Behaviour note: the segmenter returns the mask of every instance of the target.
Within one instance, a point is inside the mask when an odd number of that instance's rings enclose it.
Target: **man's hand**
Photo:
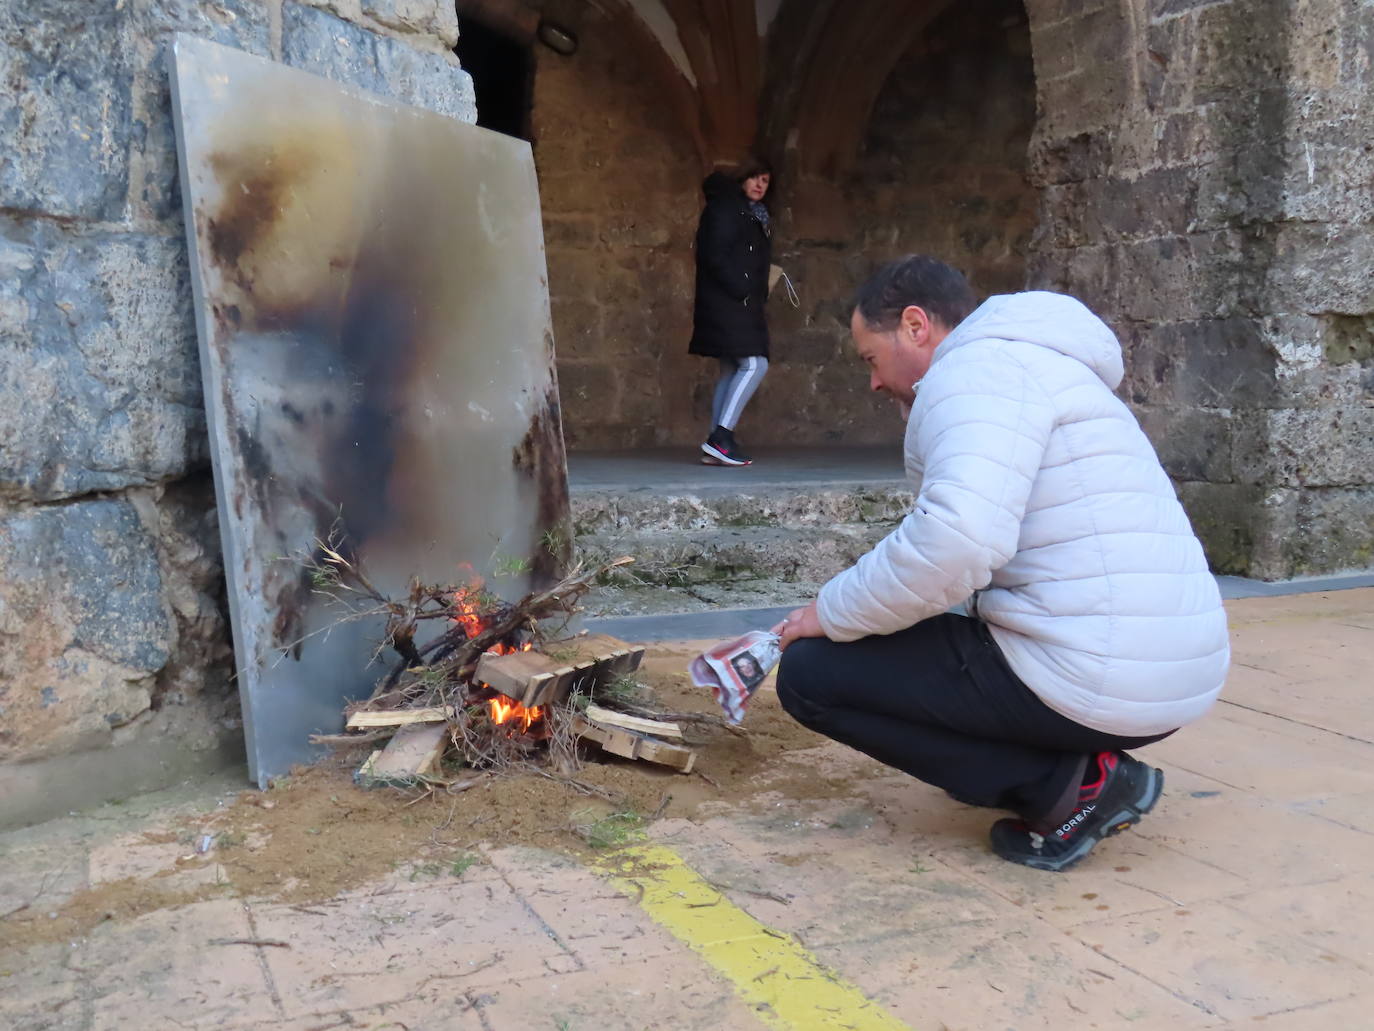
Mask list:
[[[794,610],[788,617],[772,628],[772,632],[779,635],[781,648],[785,650],[792,642],[800,638],[825,637],[825,632],[821,626],[817,613],[816,601],[813,601],[810,605]]]

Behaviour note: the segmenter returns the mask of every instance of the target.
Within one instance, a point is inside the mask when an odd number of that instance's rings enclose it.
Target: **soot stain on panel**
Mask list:
[[[215,152],[207,161],[225,186],[225,203],[215,215],[207,220],[207,241],[212,259],[225,270],[237,268],[243,256],[261,244],[269,235],[281,212],[283,200],[308,167],[304,162],[309,157],[301,151],[284,148],[263,148],[239,153]]]
[[[561,424],[561,409],[556,386],[550,385],[542,404],[538,407],[522,440],[513,450],[512,461],[514,469],[534,482],[537,496],[537,525],[545,528],[546,536],[537,544],[532,562],[533,587],[542,587],[554,583],[563,575],[571,558],[572,547],[569,502]]]
[[[338,375],[312,377],[310,368],[292,369],[286,385],[302,395],[259,408],[252,425],[237,408],[226,382],[222,405],[238,446],[243,477],[235,480],[233,504],[242,519],[248,491],[268,528],[281,537],[283,519],[303,511],[312,515],[316,540],[334,534],[334,545],[352,561],[368,541],[384,534],[405,534],[404,515],[390,504],[388,488],[400,449],[405,448],[401,416],[408,401],[424,329],[417,314],[431,306],[424,294],[424,279],[407,273],[433,256],[415,253],[419,240],[395,228],[399,222],[375,218],[349,259],[329,258],[327,276],[303,277],[315,287],[284,298],[277,283],[273,291],[255,290],[255,254],[268,247],[310,255],[315,240],[281,238],[300,231],[281,217],[284,202],[300,203],[315,181],[304,173],[311,161],[309,144],[298,141],[286,148],[214,155],[210,161],[223,186],[223,206],[205,219],[207,251],[226,283],[238,288],[241,303],[215,304],[215,346],[230,367],[234,351],[250,333],[264,334],[317,360],[336,358],[349,385],[346,397],[311,397],[316,382],[337,381]],[[298,641],[314,599],[307,569],[293,575],[277,569],[267,580],[268,604],[277,609],[272,644],[299,653]],[[398,197],[387,201],[403,207],[410,198]],[[299,359],[284,354],[282,364]]]

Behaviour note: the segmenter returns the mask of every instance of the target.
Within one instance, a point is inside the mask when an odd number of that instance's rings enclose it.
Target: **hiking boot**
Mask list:
[[[742,452],[734,438],[733,432],[721,426],[717,426],[701,447],[702,452],[710,459],[715,459],[714,463],[704,463],[731,466],[742,466],[751,464],[752,460]]]
[[[1102,752],[1091,758],[1089,769],[1097,772],[1096,780],[1081,785],[1077,804],[1062,823],[1055,827],[1034,826],[1026,821],[1007,819],[997,821],[991,829],[990,841],[993,851],[1003,859],[1040,870],[1061,871],[1083,859],[1100,840],[1129,828],[1154,807],[1162,791],[1164,773],[1121,752]]]

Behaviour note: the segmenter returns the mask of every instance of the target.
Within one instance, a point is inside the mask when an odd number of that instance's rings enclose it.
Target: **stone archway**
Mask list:
[[[804,309],[776,311],[780,359],[756,405],[763,418],[749,433],[756,443],[860,443],[891,439],[894,432],[849,382],[842,310],[856,282],[875,260],[915,248],[939,253],[966,267],[984,292],[1020,288],[1030,276],[1053,277],[1055,261],[1033,256],[1049,234],[1032,235],[1038,193],[1055,192],[1061,167],[1084,146],[1095,156],[1102,142],[1075,143],[1088,122],[1123,102],[1131,76],[1093,56],[1111,50],[1093,40],[1130,29],[1116,9],[1066,19],[1054,0],[901,1],[796,0],[746,5],[721,0],[473,0],[467,6],[482,18],[503,18],[530,38],[536,63],[532,133],[542,185],[552,294],[570,445],[578,449],[688,444],[699,433],[712,369],[686,358],[693,274],[691,248],[702,171],[753,148],[769,154],[782,170],[775,202],[779,247],[803,289]],[[535,43],[541,17],[571,29],[579,41],[576,53],[565,57]],[[998,86],[992,98],[978,96],[977,77],[985,71]],[[964,69],[953,86],[930,72],[935,66]],[[928,160],[927,135],[938,135],[941,161]]]

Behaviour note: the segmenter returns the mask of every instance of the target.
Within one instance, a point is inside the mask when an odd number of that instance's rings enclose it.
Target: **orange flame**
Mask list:
[[[511,721],[519,720],[519,729],[523,732],[529,730],[532,724],[543,717],[543,707],[537,706],[527,708],[522,704],[506,696],[499,696],[488,701],[492,720],[496,725],[503,725]]]
[[[454,592],[452,601],[453,621],[461,625],[469,639],[487,629],[488,621],[482,617],[479,594],[473,588],[461,588]],[[527,651],[533,649],[533,641],[523,643],[519,648],[499,642],[486,651],[499,655],[509,654],[518,651]]]

